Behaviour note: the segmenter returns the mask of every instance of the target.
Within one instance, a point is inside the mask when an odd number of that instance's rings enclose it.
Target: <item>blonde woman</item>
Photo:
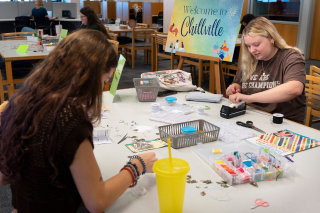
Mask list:
[[[44,8],[44,4],[42,0],[37,0],[36,3],[36,7],[32,9],[32,13],[33,19],[36,17],[46,17],[50,20],[52,20],[56,19],[56,17],[50,18],[48,14],[46,9]]]
[[[236,103],[243,101],[256,108],[271,113],[283,113],[285,118],[302,124],[305,117],[306,96],[305,98],[304,90],[306,75],[304,58],[301,52],[298,48],[287,45],[284,39],[279,34],[273,24],[267,19],[263,17],[259,17],[250,22],[243,31],[242,48],[242,62],[241,67],[237,72],[232,85],[228,86],[227,93],[231,102]]]

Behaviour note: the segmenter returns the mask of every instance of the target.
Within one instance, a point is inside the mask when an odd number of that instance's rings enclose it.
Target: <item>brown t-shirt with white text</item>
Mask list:
[[[305,65],[305,61],[299,52],[292,49],[279,49],[274,57],[268,61],[264,61],[263,65],[265,69],[265,74],[263,77],[262,61],[259,60],[256,69],[250,77],[246,82],[242,82],[242,72],[241,67],[237,72],[236,76],[232,82],[241,85],[241,93],[248,95],[265,91],[273,88],[281,84],[291,81],[301,81],[305,86],[306,74]],[[280,103],[259,103],[255,102],[248,105],[261,110],[271,113],[280,113],[284,114],[284,117],[291,120],[299,123],[303,123],[305,116],[306,99],[304,90],[303,93],[292,100]]]

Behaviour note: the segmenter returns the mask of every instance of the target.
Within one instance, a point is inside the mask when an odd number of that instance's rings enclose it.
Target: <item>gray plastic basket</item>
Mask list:
[[[204,120],[196,120],[192,121],[180,123],[158,127],[159,129],[160,136],[161,140],[167,142],[167,139],[171,138],[171,147],[176,149],[190,146],[195,145],[200,142],[202,143],[206,143],[211,142],[217,140],[219,134],[220,128]],[[189,135],[184,135],[182,131],[181,132],[181,128],[186,126],[190,126],[194,127],[199,131],[204,131],[201,133],[196,133]]]
[[[160,85],[157,79],[158,78],[135,78],[133,79],[137,94],[138,98],[140,102],[152,102],[156,101]]]

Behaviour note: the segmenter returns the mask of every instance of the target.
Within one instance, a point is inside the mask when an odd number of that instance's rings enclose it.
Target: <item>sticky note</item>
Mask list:
[[[220,150],[222,149],[213,149],[213,153],[216,154],[223,152]]]
[[[25,53],[30,52],[28,51],[27,50],[29,46],[30,45],[19,45],[18,50],[17,48],[16,52]]]
[[[217,160],[216,162],[220,164],[221,164],[225,163],[221,160]]]
[[[268,154],[268,149],[266,148],[264,148],[264,152]]]

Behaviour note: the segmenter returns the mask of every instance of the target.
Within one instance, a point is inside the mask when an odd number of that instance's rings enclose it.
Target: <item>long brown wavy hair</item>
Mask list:
[[[29,147],[28,141],[37,133],[41,121],[48,113],[52,113],[53,118],[50,132],[52,133],[50,141],[47,148],[47,157],[53,169],[53,173],[51,179],[53,185],[58,186],[59,183],[55,180],[59,172],[54,162],[56,153],[56,140],[58,136],[58,128],[59,114],[65,105],[67,100],[71,98],[78,104],[79,108],[83,108],[86,115],[86,119],[93,123],[100,122],[101,116],[101,108],[103,87],[102,84],[102,74],[111,72],[117,66],[118,60],[118,56],[104,34],[99,31],[83,29],[73,33],[62,40],[57,46],[35,70],[26,80],[20,89],[14,94],[1,114],[0,139],[0,171],[5,175],[7,180],[11,183],[15,182],[21,179],[20,173],[24,165],[24,157],[28,151]]]
[[[100,27],[100,31],[108,37],[108,39],[112,39],[111,38],[108,33],[106,29],[105,28],[104,24],[102,22],[98,17],[94,10],[91,6],[86,6],[82,8],[81,7],[80,12],[87,17],[88,21],[88,26],[89,26],[94,23],[99,25]]]

